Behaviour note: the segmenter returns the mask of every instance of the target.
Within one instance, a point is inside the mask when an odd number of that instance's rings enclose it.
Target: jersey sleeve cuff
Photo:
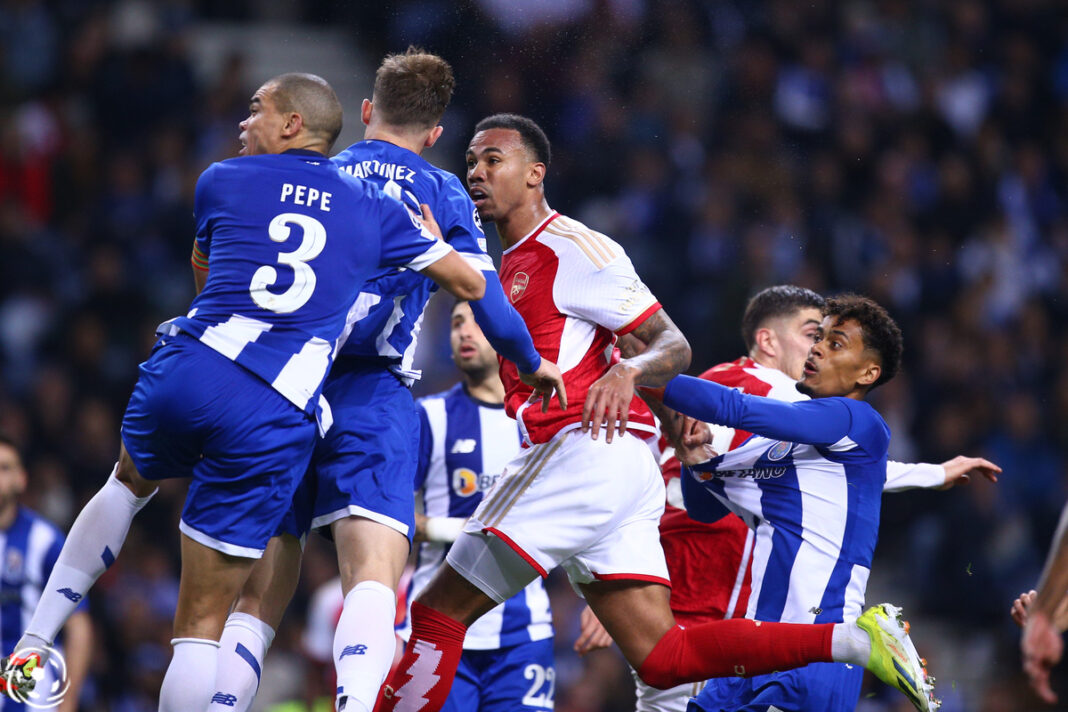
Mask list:
[[[615,332],[618,335],[622,336],[631,332],[643,323],[654,313],[660,309],[662,305],[656,301],[630,322]]]
[[[446,243],[436,239],[433,244],[424,252],[409,262],[407,266],[411,269],[418,271],[422,271],[435,262],[443,258],[453,251],[453,248]]]

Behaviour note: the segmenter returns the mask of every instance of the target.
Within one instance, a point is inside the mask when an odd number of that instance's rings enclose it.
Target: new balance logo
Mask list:
[[[216,692],[212,698],[210,703],[218,703],[225,706],[234,707],[238,698],[231,694],[225,694],[221,692]]]
[[[57,592],[61,594],[72,602],[77,603],[83,598],[83,595],[74,591],[68,587],[66,588],[58,589]]]
[[[339,657],[339,661],[348,655],[365,655],[367,648],[367,646],[363,644],[358,644],[345,647]]]
[[[455,442],[451,450],[451,454],[468,454],[474,452],[477,444],[475,439],[457,439]]]

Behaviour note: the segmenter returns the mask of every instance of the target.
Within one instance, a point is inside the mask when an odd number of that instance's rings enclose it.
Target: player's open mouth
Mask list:
[[[805,375],[811,375],[817,373],[817,368],[812,360],[806,360],[803,371]]]
[[[459,349],[459,355],[462,357],[475,357],[478,353],[478,349],[472,345],[467,344],[465,345],[461,345]]]
[[[488,197],[486,192],[482,188],[474,187],[469,190],[469,194],[476,207],[483,201]]]

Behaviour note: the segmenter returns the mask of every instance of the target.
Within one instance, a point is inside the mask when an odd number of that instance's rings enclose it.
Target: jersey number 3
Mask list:
[[[274,266],[266,265],[259,267],[253,275],[250,285],[251,296],[258,306],[279,313],[292,313],[306,304],[310,299],[316,287],[316,275],[307,263],[319,256],[326,244],[326,230],[322,223],[310,216],[293,213],[283,213],[275,217],[268,226],[268,233],[271,240],[280,244],[290,238],[292,224],[303,229],[303,237],[300,245],[294,252],[278,252],[277,263],[291,268],[294,273],[293,284],[280,295],[267,290],[278,280],[278,273]]]

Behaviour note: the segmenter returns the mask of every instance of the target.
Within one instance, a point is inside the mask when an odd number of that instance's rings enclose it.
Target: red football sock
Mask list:
[[[639,674],[643,681],[655,688],[667,689],[686,682],[702,681],[713,677],[750,676],[795,668],[814,662],[832,662],[831,651],[833,623],[812,625],[760,622],[743,619],[733,619],[699,624],[686,628],[676,625],[663,636],[640,667]]]
[[[383,700],[375,709],[384,712],[438,712],[443,707],[451,687],[463,650],[466,626],[448,616],[414,601],[411,608],[412,632],[402,660],[384,688]]]

